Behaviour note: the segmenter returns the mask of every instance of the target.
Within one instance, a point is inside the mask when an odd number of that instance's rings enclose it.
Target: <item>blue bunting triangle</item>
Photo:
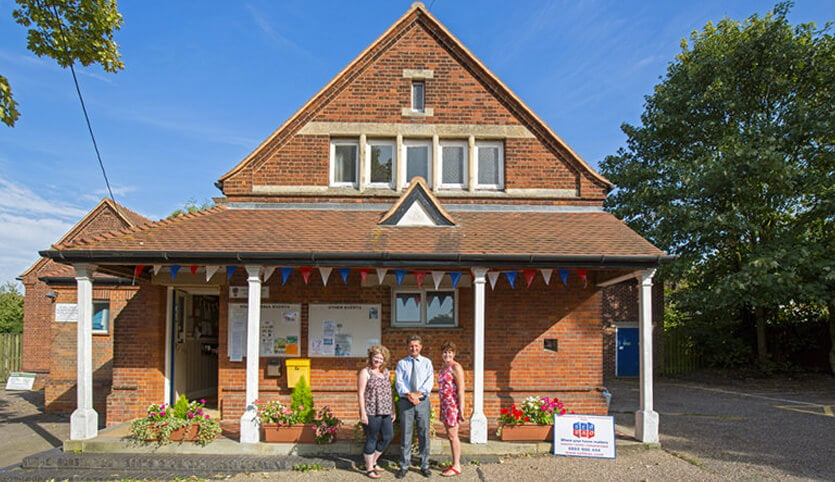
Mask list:
[[[177,274],[181,267],[180,265],[171,265],[169,268],[171,276],[171,279],[174,280]]]
[[[282,285],[285,285],[289,277],[293,270],[293,268],[291,267],[280,267],[279,269],[282,276]]]
[[[518,272],[516,271],[505,271],[504,273],[508,280],[510,284],[512,289],[515,289],[515,280],[517,276]]]
[[[238,266],[226,266],[227,278],[227,279],[231,279],[231,278],[237,267]]]
[[[462,272],[450,272],[449,275],[451,279],[452,283],[453,289],[457,287],[457,285],[462,275]]]
[[[344,283],[347,284],[348,282],[348,276],[350,272],[350,268],[339,268],[338,271],[340,274],[342,278]]]
[[[558,272],[565,286],[567,286],[567,281],[569,274],[569,270],[567,269],[559,269]]]
[[[396,277],[398,287],[400,287],[405,275],[407,274],[407,270],[397,269],[393,270],[393,271]]]

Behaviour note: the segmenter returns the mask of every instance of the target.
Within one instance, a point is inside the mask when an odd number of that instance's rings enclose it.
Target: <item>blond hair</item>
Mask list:
[[[380,345],[374,345],[368,349],[368,354],[367,365],[372,367],[372,358],[376,355],[383,355],[383,361],[382,368],[387,366],[390,358],[390,353],[389,349],[384,346]]]

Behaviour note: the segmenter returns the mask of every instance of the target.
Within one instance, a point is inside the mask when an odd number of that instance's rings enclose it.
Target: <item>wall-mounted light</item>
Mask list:
[[[49,298],[50,300],[54,301],[59,295],[57,292],[53,291],[48,291],[50,292],[45,293],[45,297]]]

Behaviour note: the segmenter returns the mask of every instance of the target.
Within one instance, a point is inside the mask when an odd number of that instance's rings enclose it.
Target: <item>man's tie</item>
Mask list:
[[[410,379],[410,392],[418,392],[417,377],[417,358],[412,358],[412,367]]]

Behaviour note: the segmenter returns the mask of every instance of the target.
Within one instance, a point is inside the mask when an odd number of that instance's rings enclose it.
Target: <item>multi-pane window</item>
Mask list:
[[[481,188],[502,189],[504,180],[503,155],[503,147],[501,142],[489,141],[480,141],[476,143],[476,187]]]
[[[441,155],[441,187],[456,188],[465,188],[467,184],[467,143],[460,141],[444,141],[440,143]]]
[[[403,141],[403,148],[405,163],[405,171],[404,186],[408,185],[414,177],[419,176],[423,177],[431,187],[432,183],[431,173],[432,155],[432,146],[431,141]]]
[[[331,180],[330,184],[334,186],[357,186],[358,157],[359,147],[357,141],[342,141],[336,140],[331,142]]]
[[[399,290],[394,293],[393,326],[412,326],[445,327],[457,326],[456,309],[456,292],[452,290],[433,290],[414,289],[410,290]]]
[[[94,300],[93,303],[92,332],[105,333],[109,331],[110,303],[106,300]]]
[[[395,143],[388,141],[369,141],[366,149],[368,172],[368,181],[370,185],[378,187],[393,187],[394,183],[395,163]]]
[[[425,112],[425,85],[424,81],[412,81],[412,100],[411,107],[413,111],[421,112]]]

